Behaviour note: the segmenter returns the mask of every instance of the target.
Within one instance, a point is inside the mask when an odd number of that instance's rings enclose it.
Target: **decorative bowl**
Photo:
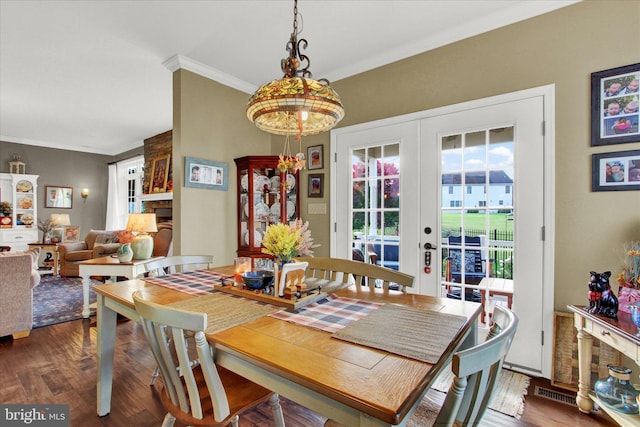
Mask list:
[[[242,276],[243,283],[250,289],[263,289],[266,287],[271,285],[274,279],[274,275],[272,271],[262,270],[252,271],[243,273]]]

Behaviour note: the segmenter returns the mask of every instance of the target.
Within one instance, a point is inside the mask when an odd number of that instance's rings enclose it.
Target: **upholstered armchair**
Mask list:
[[[120,245],[117,238],[117,231],[92,230],[88,232],[83,241],[70,243],[59,244],[58,249],[60,264],[60,274],[62,277],[71,276],[79,276],[79,262],[116,253]]]
[[[4,251],[0,253],[0,336],[13,335],[14,339],[27,337],[32,329],[33,319],[33,288],[39,284],[40,276],[37,270],[37,264],[40,252],[39,247],[30,251],[20,252]]]
[[[172,222],[166,222],[157,224],[158,231],[154,237],[154,242],[153,257],[168,256],[172,255]]]

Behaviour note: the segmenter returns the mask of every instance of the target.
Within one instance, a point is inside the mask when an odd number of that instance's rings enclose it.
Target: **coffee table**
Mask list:
[[[146,272],[146,264],[163,257],[157,257],[141,260],[134,259],[130,262],[120,262],[116,256],[104,256],[83,261],[79,263],[79,273],[82,278],[83,292],[83,307],[82,316],[87,319],[90,315],[89,296],[89,292],[91,281],[91,276],[110,276],[112,282],[116,282],[119,275],[131,279],[138,278]]]

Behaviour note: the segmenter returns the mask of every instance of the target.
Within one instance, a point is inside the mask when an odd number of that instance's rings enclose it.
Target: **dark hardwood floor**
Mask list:
[[[28,338],[13,341],[10,337],[0,338],[0,403],[31,403],[38,404],[57,403],[70,405],[71,426],[160,426],[165,413],[161,405],[155,388],[148,385],[151,373],[155,364],[146,343],[141,327],[132,321],[118,322],[111,413],[103,418],[96,415],[96,330],[92,319],[74,321],[33,330]],[[616,425],[603,413],[583,415],[573,406],[534,396],[535,385],[552,389],[548,380],[533,378],[529,390],[523,415],[520,421],[489,410],[482,423],[488,426],[607,426]],[[281,398],[287,427],[322,427],[326,419],[286,399]],[[264,405],[242,415],[240,423],[242,427],[265,427],[271,425],[271,416],[268,406]],[[566,393],[563,389],[555,390]]]

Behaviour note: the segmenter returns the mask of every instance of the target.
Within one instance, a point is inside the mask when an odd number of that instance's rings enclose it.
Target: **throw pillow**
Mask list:
[[[116,243],[118,242],[117,237],[117,236],[109,234],[99,234],[95,240],[95,244],[101,244]]]

